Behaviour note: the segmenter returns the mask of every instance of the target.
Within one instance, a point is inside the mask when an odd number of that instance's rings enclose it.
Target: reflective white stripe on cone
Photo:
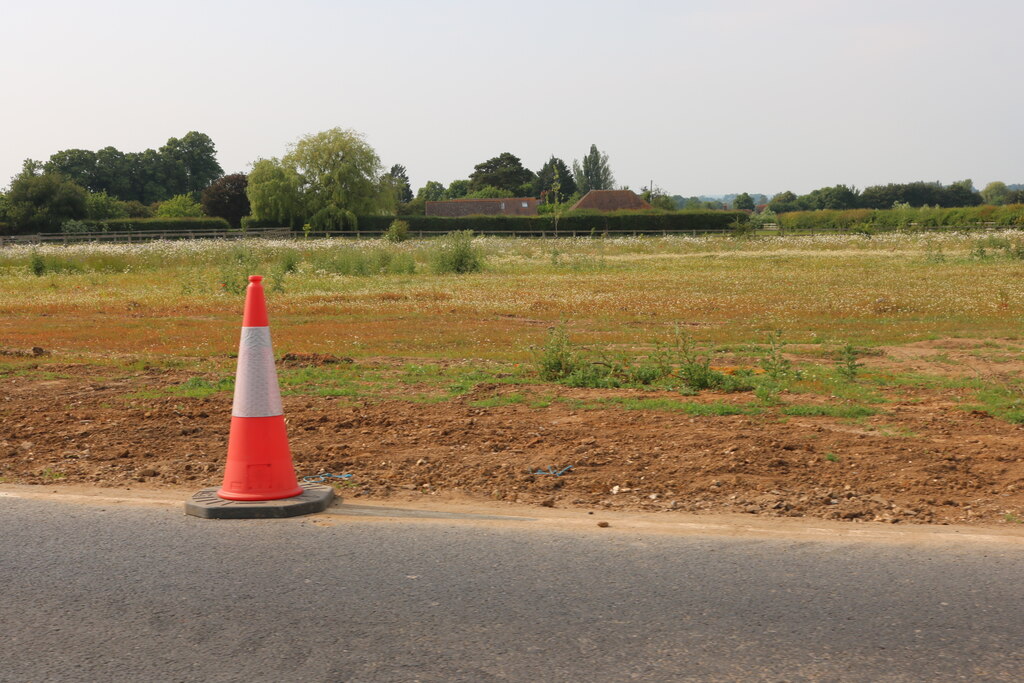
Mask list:
[[[233,417],[269,417],[283,415],[283,410],[279,387],[277,380],[269,327],[243,327],[240,341],[237,370],[232,412]]]

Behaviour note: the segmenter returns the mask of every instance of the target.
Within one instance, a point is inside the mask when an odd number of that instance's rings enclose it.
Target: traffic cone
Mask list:
[[[268,323],[262,276],[249,276],[239,351],[227,460],[223,485],[216,493],[219,498],[235,501],[267,501],[294,497],[304,493],[297,481],[288,442]]]

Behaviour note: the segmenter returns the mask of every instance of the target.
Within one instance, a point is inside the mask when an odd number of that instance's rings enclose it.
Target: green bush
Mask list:
[[[462,274],[482,271],[484,264],[484,257],[480,248],[473,244],[473,232],[468,230],[450,232],[440,238],[430,251],[430,260],[433,271],[438,274]]]
[[[409,225],[407,221],[397,219],[392,221],[386,233],[382,236],[385,240],[396,243],[405,241],[409,239]]]
[[[189,194],[178,194],[162,202],[157,206],[155,214],[157,218],[171,218],[202,217],[203,213],[201,205]]]

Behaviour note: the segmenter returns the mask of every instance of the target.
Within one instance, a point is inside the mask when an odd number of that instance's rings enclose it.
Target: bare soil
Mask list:
[[[981,413],[965,411],[950,391],[901,389],[880,415],[857,422],[825,417],[784,417],[770,409],[757,416],[692,417],[676,412],[627,410],[622,408],[574,409],[573,404],[556,401],[541,409],[518,404],[489,408],[473,407],[473,401],[513,393],[583,399],[618,396],[659,397],[659,393],[537,386],[488,385],[459,398],[437,403],[414,403],[400,399],[354,406],[332,398],[285,397],[285,408],[296,469],[301,476],[325,472],[354,475],[340,483],[344,497],[415,497],[451,494],[556,507],[732,513],[861,521],[1014,525],[1024,516],[1024,429]],[[45,379],[28,374],[0,379],[0,481],[31,484],[90,484],[98,486],[201,487],[221,484],[232,399],[226,392],[201,399],[171,397],[125,402],[128,393],[180,384],[189,377],[179,371],[142,371],[99,382],[88,365],[48,366],[63,379]],[[706,393],[687,401],[749,403],[751,396]]]

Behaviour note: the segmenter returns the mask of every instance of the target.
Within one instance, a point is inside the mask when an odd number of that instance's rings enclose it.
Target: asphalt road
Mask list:
[[[596,528],[591,532],[492,527],[449,520],[380,522],[348,517],[329,527],[310,520],[221,521],[193,518],[163,507],[102,507],[0,497],[0,681],[719,681],[733,680],[948,681],[1024,681],[1024,548],[1019,544],[949,546],[665,536]]]

